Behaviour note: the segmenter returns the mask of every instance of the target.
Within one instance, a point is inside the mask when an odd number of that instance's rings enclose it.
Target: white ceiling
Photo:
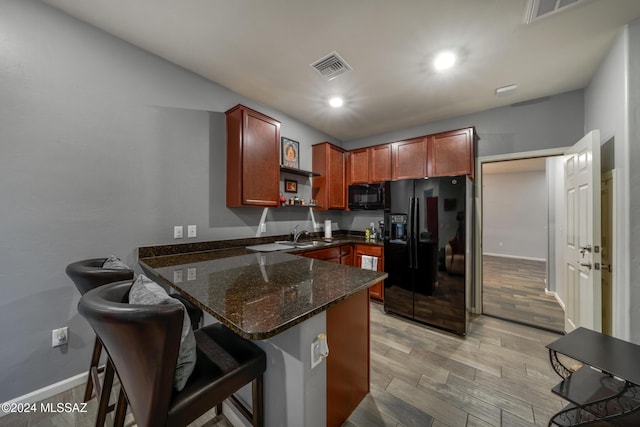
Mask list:
[[[67,13],[243,95],[279,110],[336,138],[345,141],[585,87],[623,25],[640,16],[640,0],[589,0],[528,25],[523,22],[528,0],[139,0],[43,0]],[[328,82],[311,68],[310,64],[335,50],[354,68]],[[435,53],[443,48],[454,49],[463,54],[458,66],[446,73],[437,73],[431,69],[430,61]],[[327,107],[326,100],[334,94],[343,94],[347,103],[340,110]],[[517,83],[516,93],[497,98],[495,88]]]

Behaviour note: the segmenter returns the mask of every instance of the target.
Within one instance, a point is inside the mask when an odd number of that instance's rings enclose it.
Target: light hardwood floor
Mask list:
[[[344,427],[397,426],[539,426],[546,425],[551,415],[563,407],[563,401],[551,393],[550,388],[561,380],[551,369],[545,345],[558,338],[557,334],[485,316],[478,316],[471,323],[468,335],[464,338],[400,318],[384,314],[380,304],[371,303],[371,392],[346,422]],[[0,418],[0,426],[93,426],[94,411],[80,416],[61,415],[34,418],[13,416]],[[196,421],[195,426],[229,427],[227,419],[209,414]],[[52,398],[57,402],[81,402],[82,386]],[[127,425],[134,425],[129,415]],[[95,411],[95,402],[90,407]]]
[[[383,314],[381,305],[371,305],[371,393],[352,415],[345,425],[349,427],[380,426],[546,426],[550,417],[564,406],[563,401],[549,391],[560,379],[552,370],[545,345],[558,338],[557,334],[486,316],[479,316],[472,320],[468,335],[463,338],[399,318]]]
[[[553,296],[545,294],[546,262],[485,255],[483,255],[483,313],[494,316],[554,331],[564,331],[564,312]]]

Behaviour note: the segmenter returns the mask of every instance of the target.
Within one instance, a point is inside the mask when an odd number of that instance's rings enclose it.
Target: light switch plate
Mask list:
[[[183,280],[183,270],[181,269],[177,270],[174,270],[173,273],[173,282],[176,283],[181,283]]]

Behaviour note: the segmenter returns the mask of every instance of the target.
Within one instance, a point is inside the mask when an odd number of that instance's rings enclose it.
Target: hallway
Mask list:
[[[489,315],[549,330],[561,332],[564,330],[564,312],[553,296],[545,294],[545,287],[546,267],[544,262],[513,258],[483,255],[483,314]]]

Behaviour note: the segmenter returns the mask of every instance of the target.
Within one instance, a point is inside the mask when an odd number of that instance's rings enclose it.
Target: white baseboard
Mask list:
[[[86,382],[87,376],[87,372],[85,372],[58,382],[5,402],[9,404],[16,403],[36,403],[54,396],[58,394],[71,389]],[[8,414],[3,411],[0,411],[0,418]]]
[[[85,372],[50,385],[16,398],[10,400],[0,405],[18,403],[36,403],[54,396],[58,394],[71,389],[81,384],[85,383],[88,373]],[[223,403],[223,411],[225,416],[234,427],[240,427],[249,426],[243,417],[239,416],[236,408],[225,400]],[[9,413],[0,411],[0,419]],[[68,402],[72,404],[77,402]]]
[[[545,288],[545,293],[546,295],[550,295],[554,297],[564,312],[565,310],[566,312],[566,307],[564,303],[560,298],[557,293],[553,291],[549,291],[549,290]]]
[[[483,252],[483,255],[499,257],[506,258],[518,259],[534,261],[546,262],[548,261],[544,258],[540,258],[532,257],[520,256],[504,254],[493,253]]]

